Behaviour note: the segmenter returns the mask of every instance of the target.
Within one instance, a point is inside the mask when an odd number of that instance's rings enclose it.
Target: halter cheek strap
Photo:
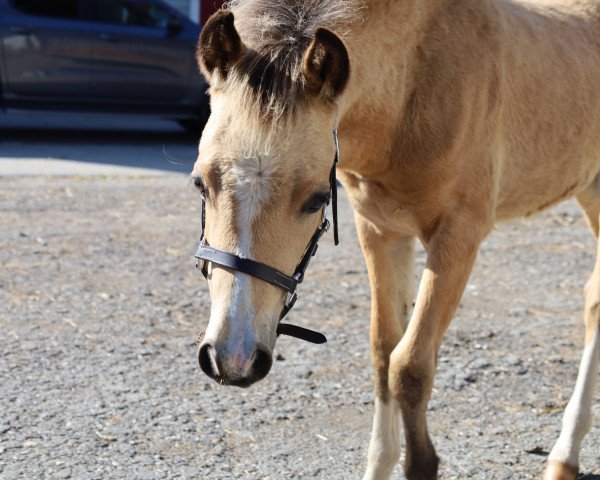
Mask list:
[[[336,175],[337,165],[339,162],[339,150],[340,152],[339,144],[338,133],[337,128],[333,130],[333,134],[335,145],[335,151],[334,162],[331,169],[330,174],[330,180],[331,198],[333,222],[334,243],[336,247],[339,243],[338,225],[337,216],[337,180]]]
[[[198,266],[206,279],[208,275],[208,262],[241,272],[269,283],[283,290],[288,294],[281,312],[277,329],[277,335],[289,335],[312,343],[321,344],[327,341],[324,335],[315,331],[294,325],[281,323],[281,321],[293,307],[297,299],[296,287],[303,281],[305,272],[311,259],[316,253],[321,236],[329,229],[330,224],[326,217],[325,207],[323,207],[323,221],[312,236],[303,256],[297,266],[293,275],[289,276],[274,268],[262,263],[211,247],[204,234],[205,230],[205,203],[203,199],[202,204],[201,223],[202,229],[201,240],[195,256],[198,260]],[[336,147],[335,158],[329,175],[334,232],[334,239],[335,245],[339,245],[337,214],[337,191],[336,166],[339,161],[339,145],[336,128],[333,133]]]

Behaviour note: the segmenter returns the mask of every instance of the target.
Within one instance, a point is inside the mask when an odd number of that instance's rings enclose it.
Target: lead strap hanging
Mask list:
[[[340,156],[339,151],[339,145],[338,132],[337,128],[333,130],[333,135],[336,149],[335,153],[334,162],[332,168],[330,172],[330,183],[332,203],[333,235],[334,233],[334,244],[337,246],[339,243],[338,224],[337,211],[337,187],[336,168],[339,161]]]

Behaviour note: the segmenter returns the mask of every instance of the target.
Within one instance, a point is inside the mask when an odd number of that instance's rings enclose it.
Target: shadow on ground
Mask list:
[[[0,160],[13,159],[53,159],[151,169],[172,172],[189,173],[192,169],[197,153],[197,145],[200,133],[189,133],[183,129],[174,121],[136,117],[80,115],[65,115],[1,114],[0,119]]]

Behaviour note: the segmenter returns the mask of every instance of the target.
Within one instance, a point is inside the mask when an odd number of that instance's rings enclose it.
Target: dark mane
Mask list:
[[[274,118],[288,117],[305,98],[303,77],[301,73],[303,55],[311,42],[315,31],[319,26],[330,29],[341,36],[347,34],[352,23],[361,17],[361,0],[233,0],[225,6],[234,12],[236,28],[248,50],[235,66],[228,80],[228,84],[243,84],[247,86],[263,112]]]

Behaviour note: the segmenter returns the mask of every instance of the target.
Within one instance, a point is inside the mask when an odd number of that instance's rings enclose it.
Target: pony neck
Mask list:
[[[350,27],[349,32],[343,39],[350,53],[351,65],[351,75],[349,83],[339,102],[340,139],[345,144],[342,148],[343,152],[352,151],[356,152],[356,160],[352,161],[346,154],[340,168],[352,167],[352,163],[358,162],[362,148],[358,142],[362,136],[354,134],[353,130],[364,130],[365,124],[372,124],[371,132],[376,131],[382,136],[380,144],[384,146],[387,135],[386,129],[391,129],[395,123],[392,118],[396,118],[403,107],[415,81],[410,74],[411,67],[415,62],[429,22],[449,0],[366,0],[364,12],[360,20]]]
[[[397,77],[397,72],[404,72],[410,64],[410,59],[415,53],[415,49],[420,43],[432,18],[449,0],[365,0],[365,8],[361,20],[350,27],[350,33],[343,39],[350,51],[352,71],[356,81],[351,84],[348,97],[354,98],[375,87],[387,88]],[[373,78],[366,85],[363,81]],[[352,93],[352,89],[359,90]],[[385,94],[379,98],[386,98]]]

